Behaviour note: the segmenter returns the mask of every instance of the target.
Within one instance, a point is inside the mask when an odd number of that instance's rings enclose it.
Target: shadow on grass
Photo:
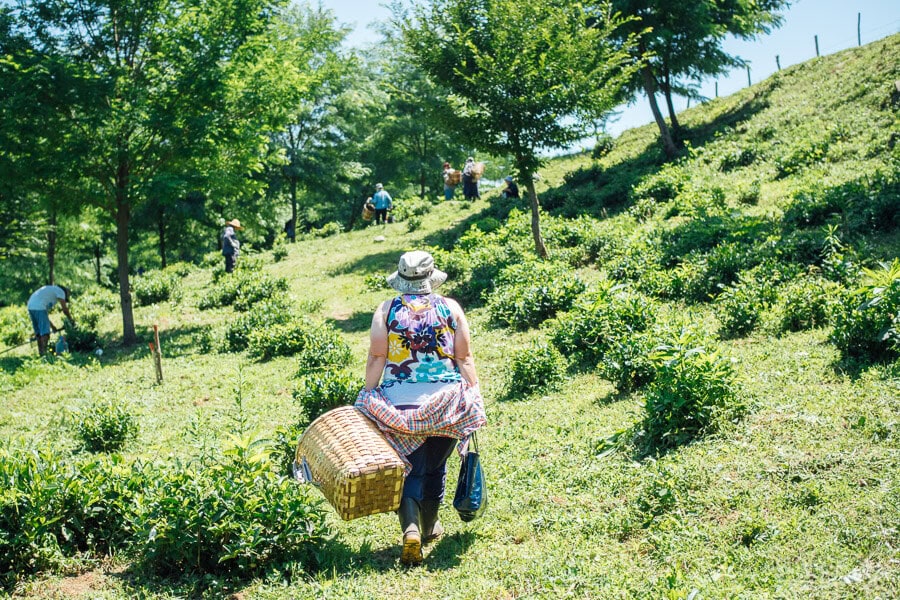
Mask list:
[[[373,311],[357,311],[344,318],[328,318],[326,321],[341,331],[347,333],[354,333],[368,331],[371,325]],[[386,289],[385,294],[386,299],[389,293]]]
[[[332,277],[341,275],[365,273],[366,274],[382,274],[386,275],[395,270],[399,256],[398,252],[392,250],[370,254],[362,258],[340,264],[331,269],[326,272],[327,275]]]

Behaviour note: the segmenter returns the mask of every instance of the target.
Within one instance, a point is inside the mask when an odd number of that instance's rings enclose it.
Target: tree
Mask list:
[[[134,209],[148,197],[148,189],[158,174],[186,163],[184,156],[226,160],[234,179],[249,181],[245,174],[257,166],[262,143],[257,129],[271,120],[272,99],[259,92],[267,88],[253,79],[262,72],[257,65],[270,48],[265,35],[279,4],[270,0],[64,0],[49,3],[36,0],[21,0],[15,12],[14,32],[27,41],[44,70],[53,73],[48,87],[42,71],[19,81],[30,89],[35,106],[47,106],[63,117],[58,154],[78,158],[80,177],[102,193],[81,196],[82,203],[96,203],[115,219],[117,267],[124,342],[131,345],[136,339],[129,280],[129,227]]]
[[[431,79],[449,91],[447,99],[455,114],[445,125],[478,149],[498,156],[511,155],[519,178],[527,188],[531,207],[533,236],[538,256],[547,257],[540,229],[539,205],[532,177],[543,162],[540,150],[562,148],[583,137],[619,100],[622,88],[635,69],[630,57],[630,44],[613,44],[612,33],[622,22],[610,14],[586,27],[588,16],[579,4],[561,0],[435,0],[415,8],[415,19],[402,28],[408,49]]]
[[[682,77],[697,83],[706,77],[726,73],[729,69],[746,64],[743,60],[724,51],[722,45],[727,35],[731,34],[743,39],[751,39],[780,25],[781,19],[777,12],[788,5],[788,0],[700,0],[689,2],[666,0],[612,0],[613,10],[635,18],[617,33],[624,42],[639,35],[634,60],[642,65],[630,86],[633,93],[641,89],[647,96],[666,156],[671,159],[676,156],[680,125],[677,120],[672,97],[673,92],[694,96],[691,86],[680,83]],[[663,93],[672,125],[672,130],[667,126],[656,99],[657,90]],[[607,9],[600,7],[598,13]]]

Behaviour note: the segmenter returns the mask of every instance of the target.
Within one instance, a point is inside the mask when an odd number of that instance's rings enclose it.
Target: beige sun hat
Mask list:
[[[402,293],[415,294],[429,294],[446,280],[447,274],[434,267],[434,259],[430,253],[418,250],[405,253],[400,257],[397,270],[387,277],[387,282],[396,290]]]
[[[240,221],[237,219],[233,219],[230,221],[226,222],[226,225],[230,226],[237,230],[242,230],[243,228],[241,225]]]

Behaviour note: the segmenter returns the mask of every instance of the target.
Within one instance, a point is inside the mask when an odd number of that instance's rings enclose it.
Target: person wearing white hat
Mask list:
[[[235,230],[243,230],[239,219],[233,219],[225,223],[225,228],[222,235],[222,253],[225,259],[225,269],[226,273],[232,273],[235,267],[237,259],[240,253],[240,243],[236,236]]]
[[[403,535],[401,562],[410,566],[423,562],[422,546],[440,537],[444,531],[437,514],[445,492],[446,462],[457,442],[462,450],[472,433],[487,422],[471,349],[469,329],[465,315],[457,302],[434,292],[446,279],[446,273],[435,268],[432,255],[423,251],[411,251],[401,256],[396,270],[386,280],[400,295],[381,303],[375,312],[370,331],[370,348],[366,368],[365,387],[358,396],[356,406],[374,421],[410,466],[404,483],[398,514]]]
[[[376,191],[372,198],[372,202],[375,210],[375,222],[385,224],[387,221],[387,212],[392,209],[392,199],[381,183],[375,185]]]

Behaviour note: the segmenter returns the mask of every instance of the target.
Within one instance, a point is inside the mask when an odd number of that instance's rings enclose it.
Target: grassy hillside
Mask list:
[[[663,165],[652,126],[626,132],[599,158],[581,155],[554,160],[540,175],[544,230],[553,259],[540,263],[533,256],[526,209],[491,197],[469,206],[457,202],[409,205],[405,221],[297,243],[280,262],[270,254],[245,257],[243,295],[224,300],[229,280],[212,268],[176,268],[135,285],[171,291],[170,299],[135,309],[143,340],[157,323],[162,340],[164,381],[157,385],[148,349],[116,347],[117,316],[108,294],[81,295],[72,305],[96,325],[103,352],[41,362],[26,347],[0,355],[1,434],[0,547],[22,552],[21,578],[8,578],[7,592],[26,597],[430,598],[723,598],[746,597],[886,598],[900,596],[900,428],[900,274],[877,265],[900,258],[900,59],[900,35],[793,67],[737,94],[704,104],[681,115],[687,149],[679,162]],[[442,512],[449,534],[430,549],[421,569],[400,568],[396,516],[381,515],[343,523],[310,491],[258,486],[269,464],[254,458],[255,439],[295,436],[309,417],[321,367],[348,381],[363,374],[371,311],[391,292],[382,283],[403,251],[428,245],[451,277],[445,289],[466,304],[490,422],[481,438],[491,502],[483,520],[463,525],[447,505]],[[211,506],[206,480],[222,487],[235,527],[261,517],[238,501],[266,489],[268,506],[282,498],[312,535],[300,540],[270,524],[266,536],[310,549],[285,561],[244,565],[245,578],[188,562],[161,569],[153,552],[176,552],[148,539],[149,514]],[[134,424],[112,466],[86,449],[88,439],[105,438],[125,421]],[[105,545],[81,532],[110,522],[134,537]],[[262,336],[237,349],[240,320],[251,313]],[[309,339],[305,317],[340,335],[335,339]],[[42,534],[30,538],[14,526],[26,512]],[[273,302],[242,311],[251,289]],[[92,464],[94,479],[65,472],[73,464]],[[97,490],[93,512],[70,508]],[[196,511],[197,530],[222,518]],[[107,416],[90,438],[85,417]],[[58,480],[84,491],[67,495]],[[275,443],[274,463],[289,445]],[[56,511],[72,521],[48,523]],[[326,353],[336,364],[312,364]]]

